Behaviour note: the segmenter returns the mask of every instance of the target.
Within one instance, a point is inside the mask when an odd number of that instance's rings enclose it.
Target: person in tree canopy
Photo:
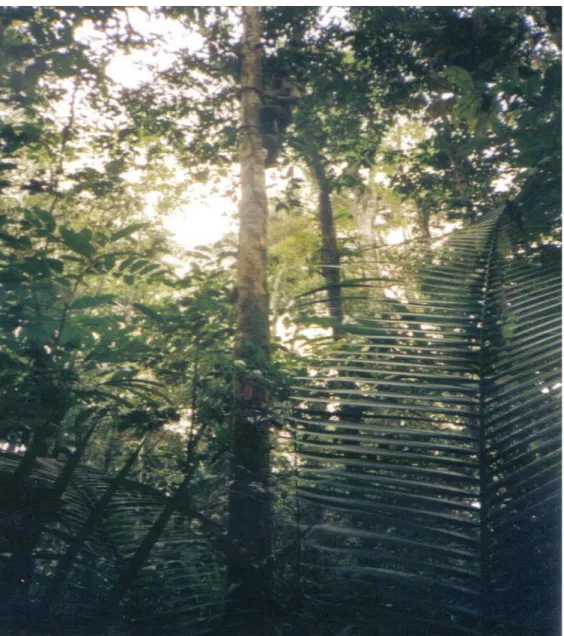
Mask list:
[[[263,145],[267,152],[265,163],[266,168],[276,165],[278,153],[282,145],[284,133],[292,121],[292,107],[299,98],[299,90],[290,80],[284,71],[277,69],[272,75],[270,83],[270,89],[262,92],[263,103],[261,108],[260,121]]]

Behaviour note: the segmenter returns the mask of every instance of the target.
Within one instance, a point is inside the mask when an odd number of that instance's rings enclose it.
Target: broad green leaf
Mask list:
[[[142,303],[133,303],[134,308],[135,308],[139,311],[158,323],[164,323],[167,321],[159,313],[150,307]]]
[[[9,247],[20,250],[27,250],[31,249],[32,245],[30,238],[26,236],[16,237],[12,235],[5,232],[0,232],[0,241],[2,241]]]
[[[84,333],[82,329],[73,325],[65,325],[59,339],[61,345],[67,345],[73,342],[80,341],[84,337]]]
[[[115,300],[115,295],[111,294],[102,294],[104,295],[88,296],[76,299],[75,299],[71,305],[71,309],[85,309],[99,307],[103,305],[112,304]]]
[[[29,278],[22,270],[12,266],[0,270],[0,283],[7,285],[12,285],[16,284],[21,283],[29,279]]]
[[[70,249],[79,254],[86,257],[91,257],[95,253],[95,249],[91,242],[91,232],[87,230],[83,230],[80,232],[76,232],[73,230],[62,226],[59,231],[63,241]]]
[[[122,238],[129,236],[134,233],[144,228],[148,227],[149,224],[146,222],[137,222],[129,225],[116,232],[111,235],[111,241],[114,242]]]

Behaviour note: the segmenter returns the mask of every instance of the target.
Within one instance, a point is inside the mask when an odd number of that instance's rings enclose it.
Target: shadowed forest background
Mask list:
[[[312,636],[555,636],[560,633],[561,453],[561,7],[30,7],[4,6],[0,16],[0,634]]]

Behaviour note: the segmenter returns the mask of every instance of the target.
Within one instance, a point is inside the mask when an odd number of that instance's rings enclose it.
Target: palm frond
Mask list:
[[[21,551],[29,528],[39,531],[39,537],[29,554],[29,580],[24,589],[3,588],[2,601],[3,621],[6,625],[24,622],[27,628],[56,626],[57,630],[77,628],[78,633],[89,633],[111,622],[113,633],[149,633],[158,629],[159,633],[209,633],[221,606],[223,593],[221,564],[197,520],[182,506],[171,507],[171,498],[148,486],[124,479],[125,473],[113,479],[85,466],[76,467],[66,487],[60,506],[51,517],[34,520],[35,500],[46,496],[65,472],[65,467],[54,460],[39,459],[14,497],[12,509],[6,501],[2,501],[0,578],[9,582],[15,554]],[[161,525],[143,559],[137,566],[136,575],[120,593],[121,606],[113,608],[108,618],[108,594],[127,570],[130,560],[162,514],[167,511],[167,523]],[[9,482],[21,460],[21,456],[3,452],[0,456],[0,484]]]
[[[485,328],[489,334],[483,405],[487,479],[483,495],[487,515],[484,520],[485,569],[488,580],[487,594],[491,600],[489,622],[502,634],[549,634],[557,630],[558,609],[560,604],[561,484],[561,262],[559,246],[549,244],[520,247],[500,257],[492,276],[490,298],[486,310]]]
[[[417,250],[393,248],[406,275],[404,284],[392,279],[375,293],[351,296],[345,301],[349,311],[338,341],[318,349],[317,361],[296,382],[294,423],[301,465],[300,497],[318,521],[306,544],[309,568],[305,591],[318,603],[343,603],[342,620],[376,620],[381,625],[401,625],[400,633],[549,634],[555,619],[557,593],[555,550],[559,528],[559,364],[560,306],[559,248],[554,245],[515,246],[511,241],[511,221],[500,211],[472,226]],[[365,603],[368,588],[372,602]]]

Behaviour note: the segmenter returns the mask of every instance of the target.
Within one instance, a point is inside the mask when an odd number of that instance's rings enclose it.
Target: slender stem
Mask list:
[[[486,404],[485,400],[488,388],[486,379],[491,365],[490,354],[491,344],[488,338],[487,322],[492,279],[492,267],[497,247],[497,243],[499,223],[499,218],[492,232],[486,265],[486,271],[484,281],[484,289],[483,304],[480,318],[481,324],[480,347],[479,415],[479,461],[480,499],[480,590],[482,614],[481,619],[481,633],[485,636],[489,636],[491,619],[491,602],[489,586],[490,571],[489,566],[490,548],[488,518],[489,514],[488,489],[490,482],[489,460],[486,424]]]
[[[196,340],[194,352],[194,370],[191,391],[191,419],[186,452],[187,452],[187,464],[190,465],[193,460],[194,448],[194,440],[197,423],[197,395],[199,379],[199,348],[198,343]]]

